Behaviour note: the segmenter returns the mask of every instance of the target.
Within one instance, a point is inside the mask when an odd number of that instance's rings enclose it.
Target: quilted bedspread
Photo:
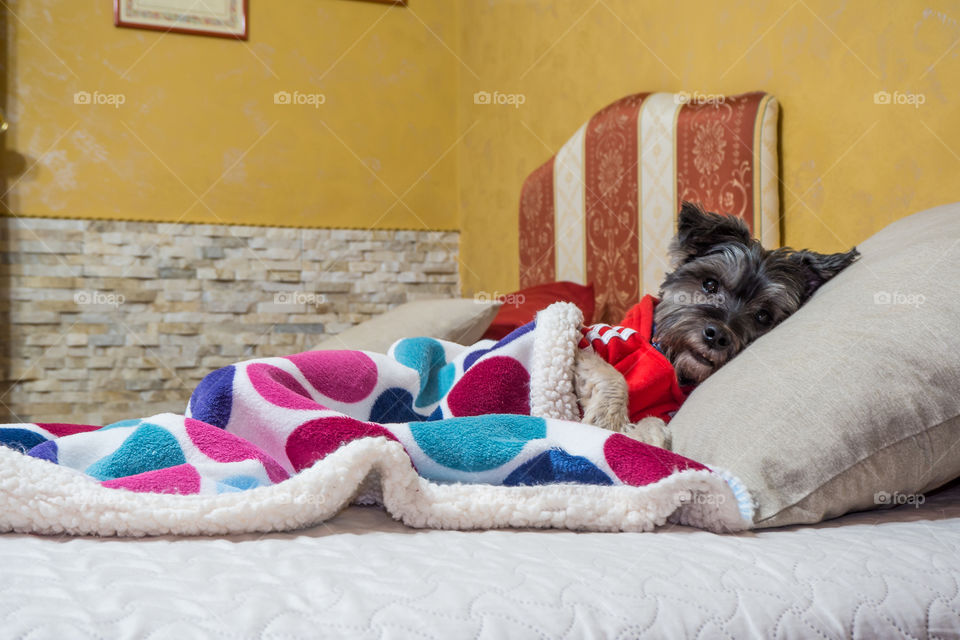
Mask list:
[[[556,304],[539,314],[537,320],[502,339],[465,346],[424,337],[398,340],[385,355],[359,351],[320,351],[246,361],[211,372],[193,392],[185,415],[165,414],[127,420],[103,427],[60,423],[18,424],[0,428],[0,526],[0,530],[112,535],[181,534],[287,530],[323,521],[351,502],[383,504],[394,516],[413,526],[462,529],[513,526],[558,527],[595,530],[648,530],[670,519],[715,530],[739,530],[750,525],[750,499],[731,476],[664,450],[577,421],[579,410],[573,390],[573,367],[582,318],[574,305]]]

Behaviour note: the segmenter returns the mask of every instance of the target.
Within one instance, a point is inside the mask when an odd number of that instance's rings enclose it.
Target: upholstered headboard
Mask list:
[[[780,245],[777,140],[778,103],[772,95],[758,92],[733,96],[650,93],[627,96],[600,110],[565,143],[556,155],[529,175],[522,189],[519,222],[521,288],[557,280],[593,283],[597,294],[597,320],[616,321],[645,293],[656,293],[667,269],[666,252],[681,200],[697,202],[709,210],[740,215],[766,247],[772,248]]]

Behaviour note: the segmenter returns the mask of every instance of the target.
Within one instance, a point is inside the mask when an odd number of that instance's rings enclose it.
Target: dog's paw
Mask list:
[[[583,414],[582,422],[614,431],[620,431],[630,423],[627,408],[628,391],[626,381],[618,371],[594,353],[582,351],[578,355],[575,368],[574,385]]]
[[[620,432],[625,435],[641,442],[669,450],[672,444],[672,438],[669,428],[664,421],[659,418],[653,417],[647,417],[636,423],[629,424]]]

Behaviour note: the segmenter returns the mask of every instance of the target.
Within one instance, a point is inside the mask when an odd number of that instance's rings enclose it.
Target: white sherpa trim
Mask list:
[[[725,469],[710,466],[710,469],[724,479],[730,487],[738,506],[742,519],[751,523],[753,522],[757,506],[753,497],[744,483],[736,476]]]
[[[220,534],[283,531],[313,526],[335,515],[355,498],[369,476],[378,477],[383,504],[392,516],[410,526],[452,529],[519,527],[561,528],[592,531],[648,531],[671,520],[717,531],[736,531],[751,525],[742,519],[728,484],[719,475],[703,470],[681,472],[647,487],[560,484],[516,487],[433,483],[418,476],[400,443],[382,438],[369,438],[351,442],[289,480],[271,486],[213,496],[152,494],[105,488],[94,479],[78,471],[0,447],[0,532],[120,536]]]
[[[537,314],[534,340],[534,350],[531,367],[530,398],[531,415],[579,422],[580,414],[574,387],[575,354],[582,336],[580,330],[583,320],[582,312],[576,305],[566,302],[556,302]]]

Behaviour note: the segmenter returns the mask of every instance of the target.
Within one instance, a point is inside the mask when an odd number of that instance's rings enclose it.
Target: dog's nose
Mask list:
[[[703,329],[702,333],[704,341],[710,348],[726,348],[729,344],[729,338],[725,330],[713,324],[707,324]]]

